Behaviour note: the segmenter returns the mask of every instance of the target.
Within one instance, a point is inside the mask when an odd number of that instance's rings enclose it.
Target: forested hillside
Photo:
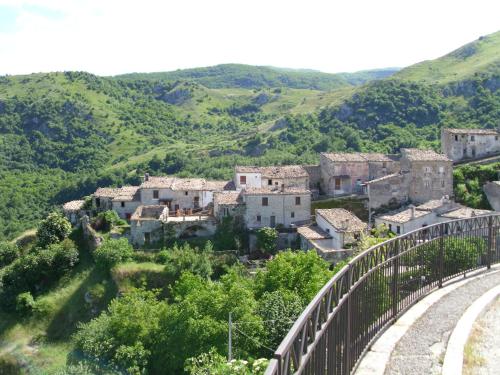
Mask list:
[[[500,123],[500,55],[499,32],[481,39],[440,59],[411,67],[386,78],[393,70],[386,70],[334,75],[316,72],[233,65],[154,74],[133,74],[117,77],[100,77],[82,72],[72,72],[0,77],[0,238],[11,238],[34,225],[52,207],[74,198],[90,193],[98,186],[137,182],[143,172],[206,176],[212,178],[230,178],[234,164],[315,163],[321,151],[378,151],[396,153],[400,147],[439,147],[439,132],[442,127],[497,127]]]

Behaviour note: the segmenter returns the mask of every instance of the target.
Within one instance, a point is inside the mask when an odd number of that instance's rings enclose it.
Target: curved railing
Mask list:
[[[354,258],[323,287],[302,313],[276,351],[266,371],[265,375],[316,374],[349,374],[354,370],[358,361],[376,337],[401,314],[421,298],[453,277],[500,262],[499,232],[500,228],[500,214],[450,221],[422,228],[379,244],[365,251]]]

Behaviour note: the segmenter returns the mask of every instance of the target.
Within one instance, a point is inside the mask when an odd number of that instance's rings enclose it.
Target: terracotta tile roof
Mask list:
[[[447,129],[442,129],[446,132],[453,134],[457,134],[461,135],[461,134],[465,135],[470,134],[476,135],[474,134],[481,135],[498,135],[499,133],[494,129],[470,129],[460,128],[462,129],[454,128],[445,128]]]
[[[419,210],[415,208],[414,213],[414,218],[412,218],[412,210],[413,209],[409,208],[404,210],[379,216],[378,219],[399,223],[405,223],[410,221],[416,218],[431,214],[431,212],[422,210]]]
[[[393,160],[389,157],[381,153],[322,153],[323,156],[334,162],[392,162]]]
[[[74,200],[69,202],[68,202],[63,205],[63,210],[65,211],[72,212],[81,210],[86,201],[82,200]]]
[[[235,173],[259,173],[265,178],[292,178],[309,177],[308,173],[305,168],[299,165],[286,165],[282,166],[270,166],[266,167],[248,166],[235,166]]]
[[[322,230],[319,226],[312,226],[314,225],[309,226],[297,227],[297,231],[300,235],[309,240],[316,240],[333,238],[326,231]]]
[[[316,215],[319,215],[325,219],[325,220],[339,231],[346,232],[356,232],[364,230],[368,225],[362,221],[355,215],[351,212],[345,209],[341,208],[333,208],[331,209],[316,209]]]
[[[156,189],[169,189],[174,190],[197,191],[214,191],[231,190],[235,189],[233,181],[223,181],[207,180],[200,178],[185,178],[162,176],[149,176],[147,181],[144,181],[139,188]]]
[[[481,216],[491,214],[495,211],[479,209],[475,209],[467,207],[462,207],[455,210],[439,215],[442,217],[452,219],[461,219],[468,218],[476,216]]]
[[[117,196],[121,193],[121,189],[119,188],[98,188],[94,194],[92,194],[96,197],[111,198],[113,198]]]
[[[266,188],[248,188],[243,191],[243,195],[271,195],[275,194],[294,195],[307,195],[311,194],[309,190],[306,190],[302,188],[288,187],[283,190],[282,192],[281,188],[270,188],[264,187]]]
[[[236,205],[241,203],[242,201],[240,192],[236,191],[226,191],[222,192],[215,192],[214,195],[214,204],[225,205]]]
[[[444,161],[453,162],[446,155],[437,153],[435,151],[427,149],[428,150],[424,150],[412,148],[405,148],[401,150],[403,154],[408,160],[413,161]]]
[[[137,186],[126,186],[121,188],[119,194],[112,200],[115,201],[139,201],[140,199],[140,194],[139,187]]]
[[[143,188],[171,188],[173,183],[175,179],[175,177],[160,176],[149,176],[147,182],[146,180],[142,183],[140,187]]]
[[[401,173],[394,173],[382,177],[365,182],[365,184],[371,184],[381,182],[392,179],[393,178],[402,176],[401,175]]]

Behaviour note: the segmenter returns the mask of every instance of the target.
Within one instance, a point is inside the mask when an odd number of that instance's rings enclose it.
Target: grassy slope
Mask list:
[[[478,72],[485,72],[492,71],[500,67],[500,31],[499,31],[467,44],[444,56],[434,60],[422,62],[403,69],[395,74],[394,78],[421,82],[436,83],[445,83],[467,79]]]

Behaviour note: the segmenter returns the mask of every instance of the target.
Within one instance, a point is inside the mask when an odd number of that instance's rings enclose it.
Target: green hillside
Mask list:
[[[457,49],[446,55],[437,59],[419,63],[403,69],[395,74],[393,78],[404,79],[420,82],[439,83],[440,84],[464,80],[470,78],[479,73],[498,73],[500,66],[500,31],[495,33],[482,37]]]
[[[427,63],[431,71],[441,71],[440,84],[429,83],[430,78],[409,80],[409,72],[421,70],[418,64],[385,79],[371,80],[390,74],[391,70],[386,70],[334,75],[316,72],[229,64],[219,66],[166,73],[134,74],[118,77],[100,77],[82,72],[71,72],[0,77],[0,238],[12,238],[26,229],[32,228],[51,208],[92,192],[96,187],[138,182],[144,172],[229,179],[235,164],[264,164],[318,163],[318,153],[325,151],[375,151],[395,153],[402,147],[430,147],[439,150],[439,136],[441,127],[496,127],[500,122],[500,67],[492,63],[498,32],[477,42],[476,53],[466,58],[480,60],[469,66],[466,80],[457,80],[457,76],[442,68],[451,56]],[[447,56],[457,55],[466,46]]]
[[[392,68],[372,70],[350,73],[331,74],[310,70],[299,70],[238,64],[224,64],[216,66],[155,73],[134,73],[117,76],[118,79],[135,80],[139,79],[172,81],[181,80],[190,80],[201,84],[209,88],[238,88],[255,89],[285,87],[298,89],[333,90],[346,86],[360,85],[371,80],[385,78],[395,73],[399,68]]]

